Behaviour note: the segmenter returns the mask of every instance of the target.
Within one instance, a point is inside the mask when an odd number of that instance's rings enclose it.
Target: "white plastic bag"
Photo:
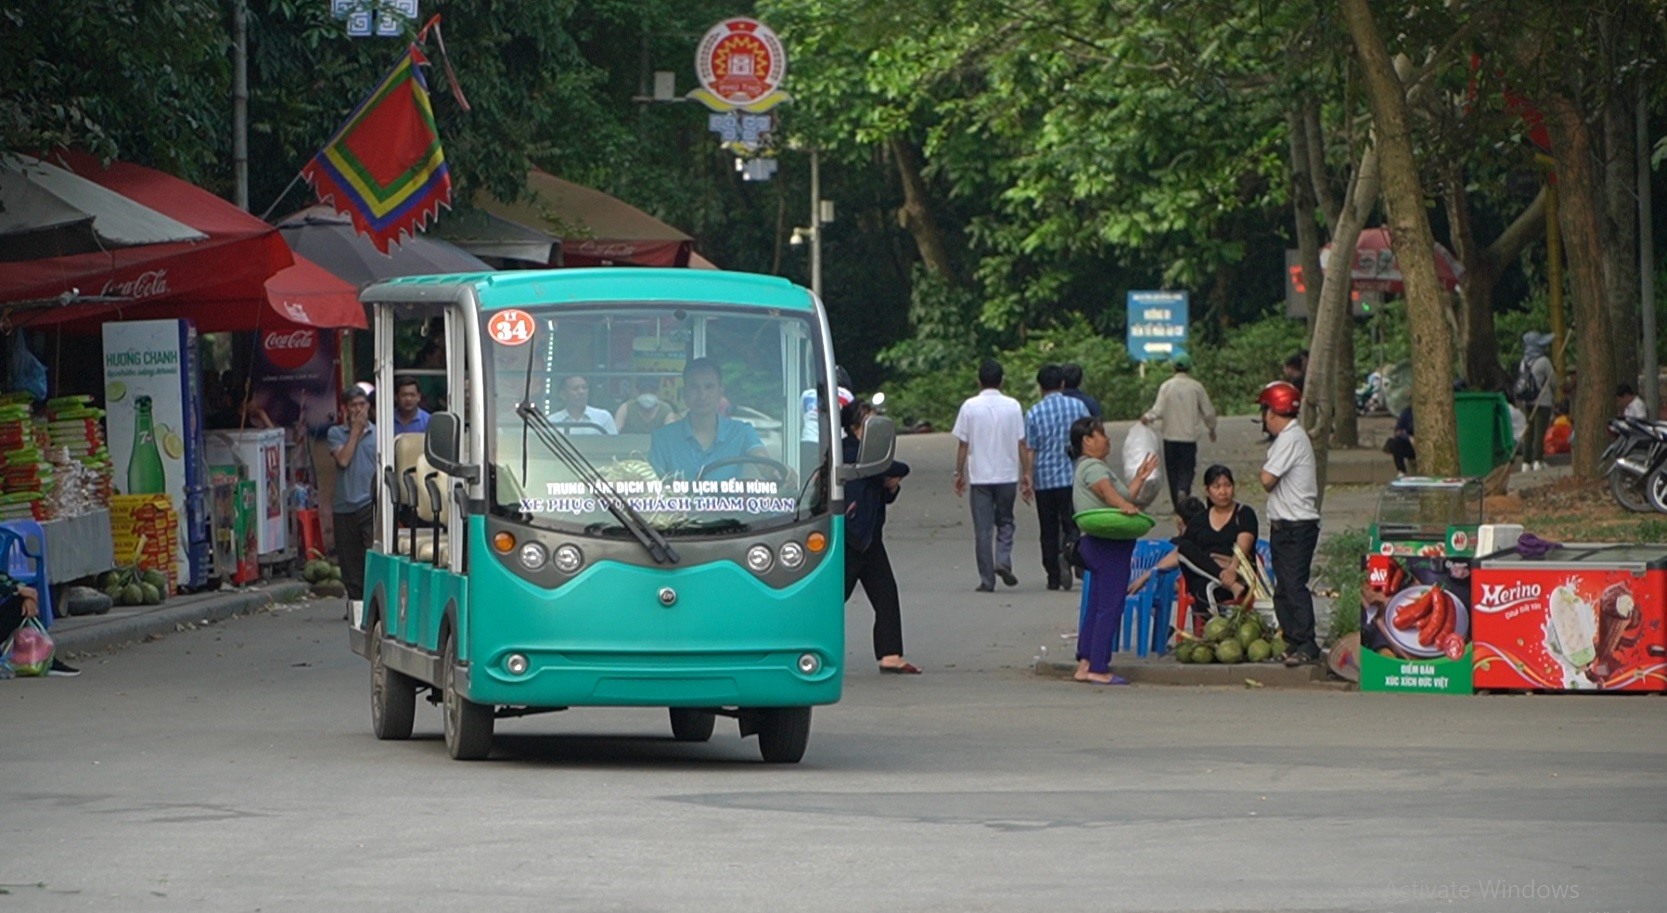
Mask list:
[[[1513,438],[1514,442],[1520,443],[1527,426],[1527,420],[1522,410],[1512,403],[1508,407]]]
[[[1157,497],[1163,487],[1161,480],[1161,442],[1156,432],[1144,423],[1136,421],[1128,432],[1123,445],[1122,452],[1125,483],[1131,481],[1148,455],[1158,455],[1158,463],[1133,502],[1143,509],[1149,506]]]

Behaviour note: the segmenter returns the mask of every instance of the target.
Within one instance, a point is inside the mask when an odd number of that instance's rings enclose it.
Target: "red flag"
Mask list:
[[[322,201],[350,218],[359,232],[368,236],[382,253],[402,235],[412,234],[437,215],[440,205],[450,206],[451,183],[437,131],[425,80],[419,66],[428,61],[414,43],[397,64],[302,172]]]

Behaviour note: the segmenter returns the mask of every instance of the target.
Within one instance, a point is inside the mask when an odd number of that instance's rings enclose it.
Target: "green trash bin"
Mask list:
[[[1490,392],[1454,392],[1455,412],[1461,475],[1469,477],[1481,477],[1510,459],[1514,446],[1508,402],[1503,394]]]

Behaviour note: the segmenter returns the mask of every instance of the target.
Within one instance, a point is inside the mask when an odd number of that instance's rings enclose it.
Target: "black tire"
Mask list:
[[[416,706],[417,682],[405,674],[389,669],[383,661],[381,645],[384,634],[384,624],[379,618],[370,633],[369,649],[372,674],[372,726],[375,737],[380,740],[407,740],[412,733]]]
[[[1648,512],[1654,509],[1646,487],[1647,477],[1636,476],[1618,467],[1612,467],[1608,474],[1609,486],[1616,501],[1627,510],[1637,512]]]
[[[450,756],[457,760],[481,760],[489,755],[492,742],[494,721],[493,708],[474,703],[462,697],[457,691],[456,680],[458,663],[455,637],[448,634],[443,651],[442,680],[442,695],[445,743]]]
[[[1667,513],[1667,465],[1656,469],[1644,477],[1642,485],[1646,500],[1652,509],[1658,512]]]
[[[711,738],[715,726],[716,714],[711,711],[693,708],[682,708],[674,707],[669,709],[670,720],[674,740],[681,742],[706,742]]]
[[[798,763],[806,750],[810,733],[811,707],[791,707],[787,708],[771,708],[759,711],[761,715],[758,727],[759,747],[763,760],[769,763]]]

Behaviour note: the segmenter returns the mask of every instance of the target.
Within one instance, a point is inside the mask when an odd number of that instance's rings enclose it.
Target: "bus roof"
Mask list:
[[[807,311],[813,309],[810,292],[782,278],[741,272],[669,268],[601,267],[593,268],[495,272],[401,277],[380,282],[365,289],[361,297],[365,302],[406,300],[402,292],[418,291],[421,299],[449,298],[460,286],[473,287],[482,311],[547,304],[611,302],[652,302],[748,305]]]

